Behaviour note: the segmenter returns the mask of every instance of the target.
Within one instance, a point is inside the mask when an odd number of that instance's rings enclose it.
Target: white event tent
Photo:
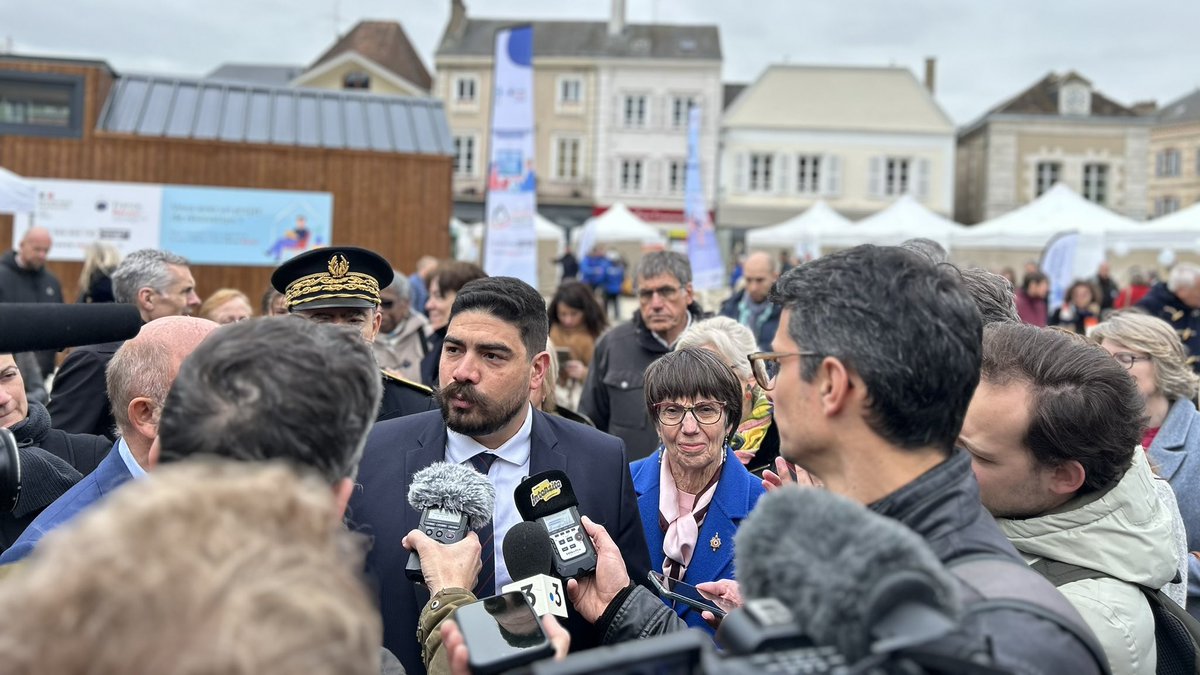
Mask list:
[[[1200,250],[1200,202],[1187,208],[1144,223],[1136,223],[1130,227],[1111,230],[1108,235],[1110,247],[1118,251],[1171,249],[1186,250]]]
[[[1010,212],[975,226],[960,229],[953,238],[952,244],[959,249],[991,249],[1040,250],[1058,233],[1073,231],[1083,236],[1101,240],[1110,239],[1110,232],[1135,230],[1139,227],[1136,222],[1088,200],[1060,182],[1035,200]]]
[[[887,208],[850,226],[820,232],[818,242],[823,247],[841,248],[868,243],[880,245],[898,245],[911,238],[926,238],[950,248],[954,236],[964,228],[953,221],[930,210],[910,195],[905,194]]]
[[[834,232],[851,227],[852,222],[827,205],[822,199],[803,212],[781,223],[752,230],[746,233],[745,240],[748,248],[793,248],[798,245],[815,241],[821,232]]]
[[[10,171],[0,167],[0,213],[32,213],[36,207],[36,189],[33,183]]]

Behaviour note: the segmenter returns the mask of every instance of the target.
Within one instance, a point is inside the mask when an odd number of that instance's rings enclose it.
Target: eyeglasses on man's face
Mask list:
[[[748,356],[757,385],[765,391],[769,391],[774,388],[775,380],[780,370],[780,359],[793,356],[802,357],[825,356],[821,353],[809,351],[799,352],[756,352]]]
[[[724,407],[724,403],[715,401],[700,401],[691,406],[687,406],[676,402],[669,401],[660,403],[655,406],[656,415],[659,422],[667,427],[681,425],[687,413],[691,412],[698,423],[705,425],[715,424],[721,420]]]

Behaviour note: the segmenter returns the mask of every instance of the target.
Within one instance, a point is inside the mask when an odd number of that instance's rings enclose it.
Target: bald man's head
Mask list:
[[[769,294],[771,287],[779,276],[779,264],[776,258],[765,252],[757,251],[748,255],[743,265],[743,276],[747,294],[753,302],[758,303],[765,301]]]
[[[134,447],[136,438],[145,441],[144,448],[148,453],[149,444],[156,432],[157,419],[166,396],[182,362],[219,325],[209,320],[184,316],[172,316],[154,320],[144,325],[136,337],[125,342],[110,362],[106,370],[107,391],[118,430],[126,438],[140,463],[143,459]]]
[[[51,235],[46,228],[36,226],[27,230],[21,239],[18,246],[18,265],[24,269],[39,270],[44,267],[52,244]]]

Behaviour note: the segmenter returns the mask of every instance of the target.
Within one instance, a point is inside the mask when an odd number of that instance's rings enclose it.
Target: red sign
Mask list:
[[[629,206],[629,210],[647,223],[663,225],[681,225],[685,223],[684,211],[680,209],[661,209]],[[598,205],[593,207],[593,216],[599,216],[611,207]],[[715,214],[710,211],[710,218],[715,218]]]

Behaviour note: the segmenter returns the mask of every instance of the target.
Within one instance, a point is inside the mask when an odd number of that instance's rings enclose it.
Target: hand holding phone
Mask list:
[[[454,612],[454,619],[462,635],[468,654],[468,662],[472,673],[484,675],[504,672],[553,655],[554,649],[542,627],[541,622],[521,592],[515,591],[486,598],[461,607]]]
[[[651,570],[647,576],[661,598],[681,603],[700,612],[708,611],[721,618],[738,607],[734,604],[714,594],[702,591],[694,586],[665,576],[657,571]]]

